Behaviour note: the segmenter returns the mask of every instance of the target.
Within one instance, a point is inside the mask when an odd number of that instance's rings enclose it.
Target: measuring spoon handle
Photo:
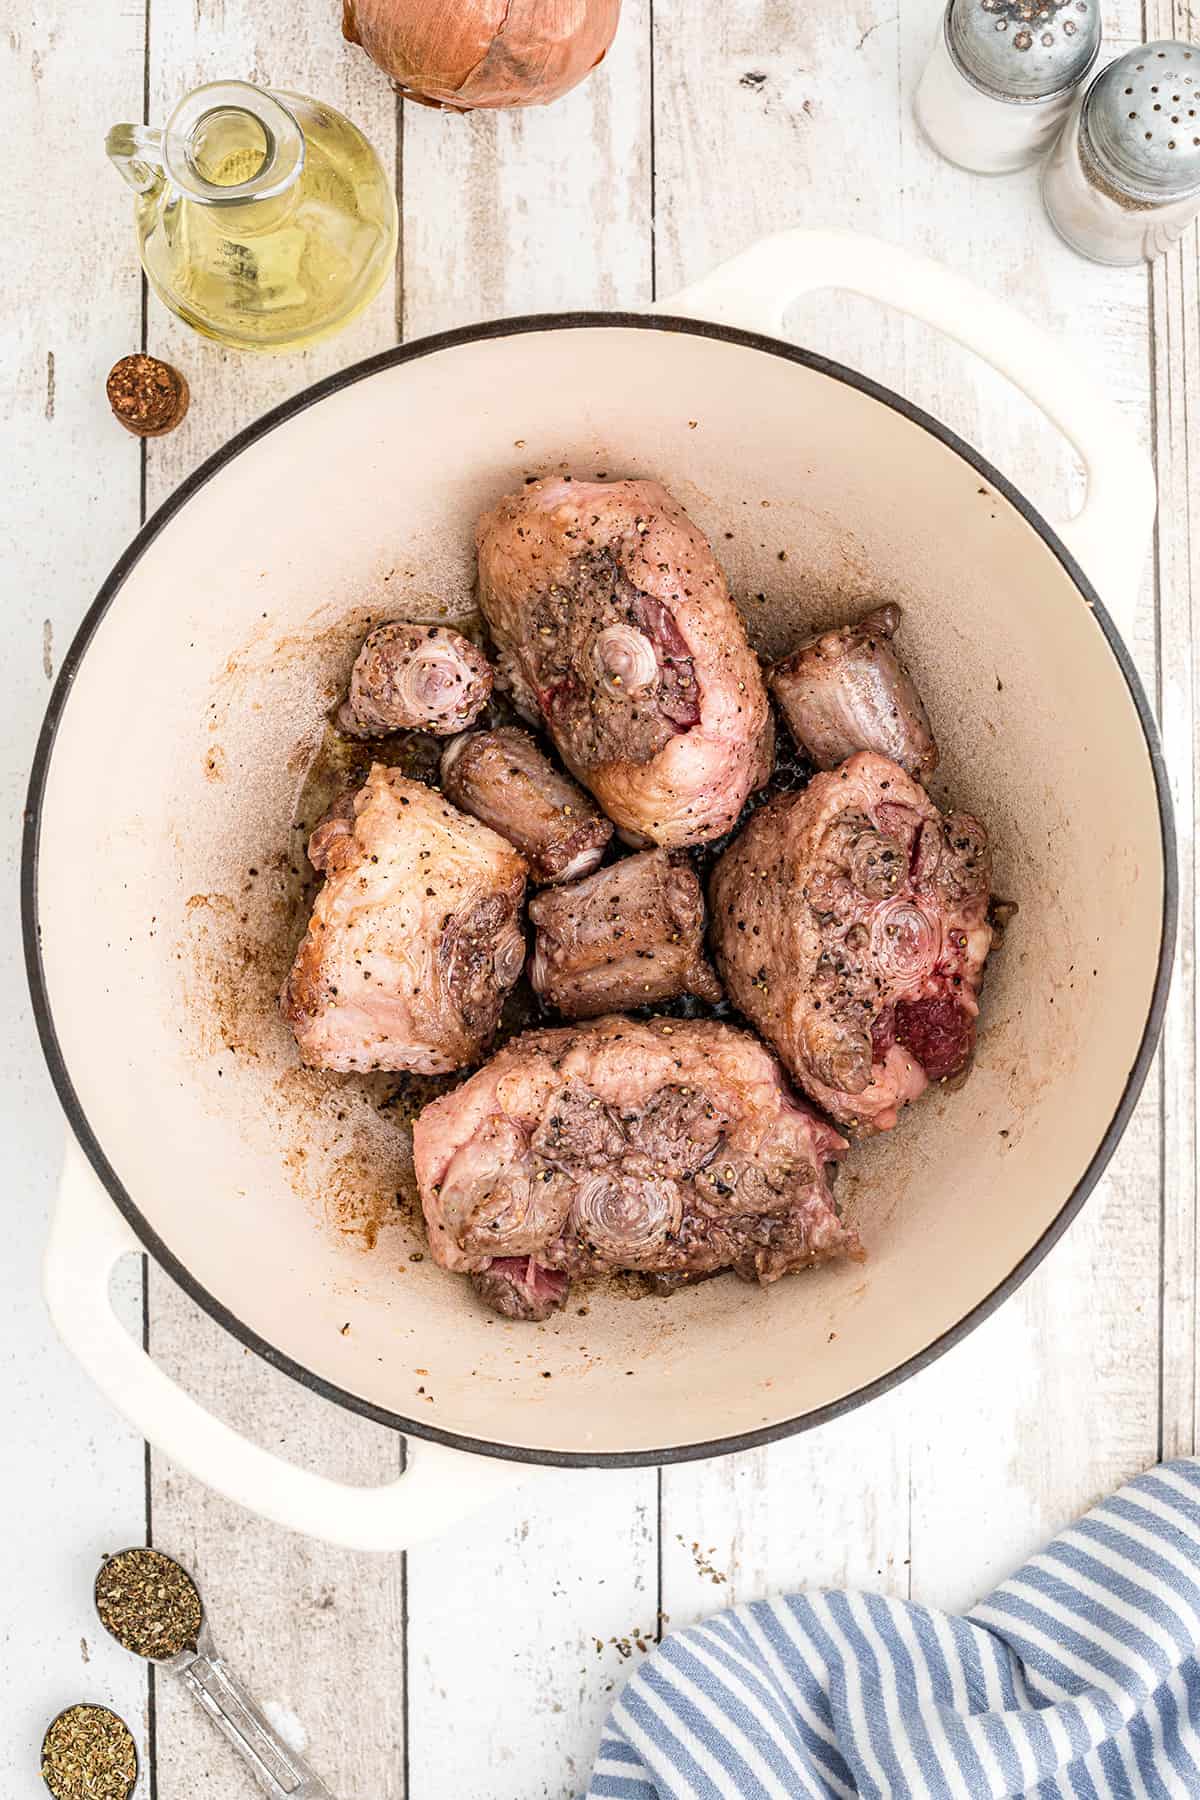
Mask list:
[[[179,1671],[179,1678],[240,1755],[272,1800],[336,1800],[330,1791],[296,1752],[287,1745],[240,1682],[230,1673],[218,1653],[200,1653]]]

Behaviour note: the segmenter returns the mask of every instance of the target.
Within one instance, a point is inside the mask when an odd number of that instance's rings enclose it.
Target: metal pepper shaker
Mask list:
[[[1180,236],[1200,210],[1200,47],[1159,39],[1121,57],[1100,72],[1077,101],[1043,174],[1043,199],[1051,221],[1069,246],[1095,261],[1111,265],[1131,265],[1158,255]]]
[[[979,173],[1006,173],[1027,166],[1049,148],[1098,52],[1101,38],[1100,0],[948,0],[943,23],[913,101],[918,123],[935,148],[952,163]]]

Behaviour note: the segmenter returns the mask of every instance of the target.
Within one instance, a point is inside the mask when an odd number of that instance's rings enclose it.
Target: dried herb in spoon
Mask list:
[[[125,1723],[107,1708],[90,1704],[76,1704],[55,1717],[43,1740],[41,1774],[55,1800],[127,1800],[137,1781],[137,1758],[134,1740]]]
[[[195,1649],[202,1621],[202,1609],[198,1591],[184,1568],[163,1553],[149,1548],[134,1548],[120,1552],[103,1563],[95,1582],[95,1602],[101,1623],[124,1648],[139,1656],[160,1659],[173,1657],[186,1648]]]

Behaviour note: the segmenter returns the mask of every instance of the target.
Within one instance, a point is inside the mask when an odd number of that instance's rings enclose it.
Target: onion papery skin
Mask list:
[[[620,0],[343,0],[343,37],[361,46],[407,98],[458,111],[512,108],[554,102],[579,84],[606,55],[619,23]]]

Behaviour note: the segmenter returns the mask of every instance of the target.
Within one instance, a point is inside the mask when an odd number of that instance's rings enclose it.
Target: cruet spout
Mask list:
[[[211,207],[245,207],[246,203],[279,196],[293,187],[305,167],[305,138],[295,114],[277,97],[242,81],[210,82],[192,91],[176,107],[163,131],[140,125],[116,125],[106,139],[107,154],[135,191],[144,195],[164,183],[189,202]]]

